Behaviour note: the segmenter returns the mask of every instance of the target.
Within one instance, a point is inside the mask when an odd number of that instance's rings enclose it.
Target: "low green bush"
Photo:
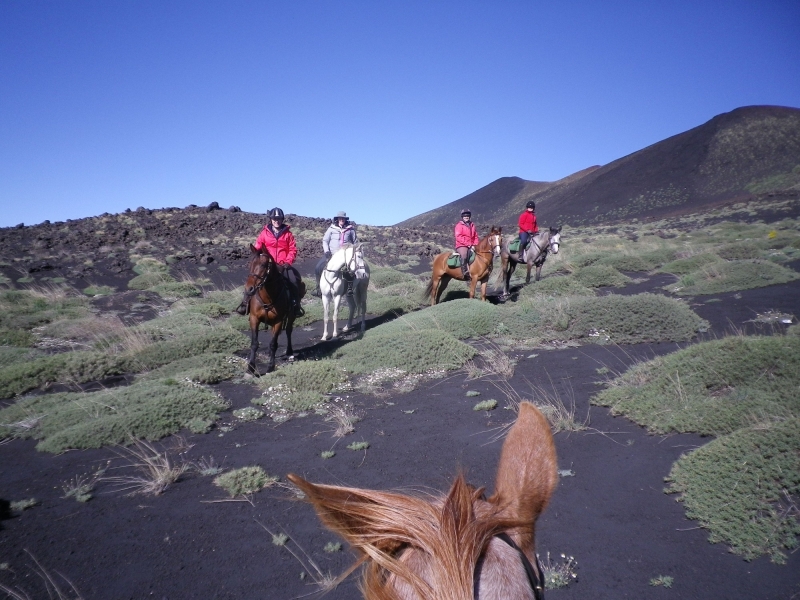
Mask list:
[[[86,296],[80,295],[68,288],[57,287],[38,290],[0,290],[0,327],[5,328],[10,332],[14,330],[29,330],[37,326],[58,320],[78,318],[89,315],[89,300]]]
[[[222,353],[206,353],[177,360],[140,376],[140,380],[163,380],[171,378],[178,381],[185,380],[206,384],[212,384],[230,379],[244,372],[246,368],[245,360]]]
[[[355,373],[365,373],[390,365],[410,373],[424,373],[428,371],[442,369],[446,370],[459,368],[470,358],[476,354],[475,350],[448,332],[438,329],[426,329],[419,331],[393,332],[382,334],[375,333],[360,340],[348,344],[337,350],[333,357],[341,358],[341,364],[349,371]]]
[[[800,397],[797,393],[800,383],[800,338],[793,336],[736,336],[697,344],[671,354],[635,366],[610,383],[610,387],[593,398],[592,403],[610,407],[613,414],[622,414],[654,432],[694,432],[706,435],[720,435],[732,432],[749,424],[755,415],[800,415]]]
[[[159,274],[165,274],[169,272],[168,265],[155,258],[149,257],[143,257],[137,260],[132,270],[139,275],[156,273]]]
[[[14,364],[32,361],[43,356],[42,352],[38,350],[26,347],[12,346],[0,346],[0,368],[6,367]]]
[[[766,553],[776,563],[786,563],[786,551],[797,548],[800,529],[797,511],[787,506],[788,499],[797,497],[800,492],[800,459],[797,451],[800,446],[800,416],[742,429],[713,441],[681,457],[674,465],[667,479],[669,493],[679,493],[688,517],[699,521],[702,526],[710,531],[709,540],[713,543],[722,542],[728,544],[733,552],[750,561]]]
[[[795,271],[768,261],[758,260],[739,260],[727,262],[714,263],[707,265],[701,269],[683,276],[677,283],[668,285],[663,288],[681,295],[698,295],[722,293],[785,283],[796,279],[800,276]]]
[[[582,284],[575,277],[569,276],[560,275],[546,277],[539,281],[523,286],[519,292],[519,299],[554,296],[556,297],[575,296],[594,296],[596,293],[592,288]]]
[[[196,286],[190,282],[177,281],[173,282],[158,283],[150,289],[165,298],[182,298],[197,297],[201,295],[201,290]]]
[[[158,285],[168,283],[174,283],[175,279],[168,273],[164,272],[146,272],[132,278],[127,285],[129,289],[136,290],[148,290]]]
[[[338,365],[336,361],[326,359],[317,361],[299,361],[285,366],[269,374],[262,376],[257,383],[260,388],[265,389],[276,386],[284,386],[294,392],[313,392],[319,394],[325,394],[330,392],[347,380],[347,376],[342,367]]]
[[[498,318],[497,313],[497,307],[487,302],[482,302],[471,299],[459,299],[452,301],[438,304],[403,316],[384,324],[370,331],[367,336],[388,334],[427,329],[439,329],[447,332],[460,339],[486,335],[493,331]]]
[[[393,285],[403,283],[410,283],[419,282],[419,278],[414,275],[398,271],[392,268],[372,268],[370,274],[370,284],[378,288],[384,288]]]
[[[761,258],[763,251],[762,245],[754,241],[748,240],[744,241],[721,245],[715,249],[715,253],[726,260],[740,260]]]
[[[627,284],[630,280],[629,278],[612,267],[607,265],[590,265],[579,269],[572,275],[580,284],[590,288],[605,287],[621,287]]]
[[[223,325],[192,336],[188,336],[164,341],[151,344],[136,352],[131,356],[130,360],[135,372],[157,368],[177,360],[210,353],[232,353],[243,348],[248,343],[244,335],[240,332]]]
[[[0,327],[0,346],[32,347],[35,343],[36,339],[28,330],[14,328]]]
[[[712,253],[700,253],[687,258],[678,259],[668,262],[661,267],[660,271],[677,275],[684,275],[698,270],[708,264],[722,262],[723,259],[716,254]]]
[[[693,338],[698,331],[707,329],[708,324],[695,313],[683,302],[660,295],[647,293],[629,296],[611,295],[590,298],[582,297],[571,299],[569,306],[566,310],[569,315],[568,335],[572,338],[590,338],[590,334],[603,330],[613,343],[633,343],[671,341],[687,341]],[[600,340],[604,339],[602,335],[597,335],[596,339]]]
[[[592,264],[599,266],[600,265],[610,266],[620,271],[648,272],[654,270],[673,259],[676,251],[667,249],[654,250],[656,251],[644,252],[639,254],[615,253],[610,253]]]
[[[257,492],[278,480],[278,477],[270,476],[259,466],[252,466],[233,470],[218,476],[214,480],[214,484],[226,490],[231,497],[237,497],[252,494]]]
[[[132,438],[144,438],[153,441],[178,431],[194,419],[215,420],[217,413],[229,407],[227,402],[207,388],[191,383],[171,384],[164,381],[141,381],[128,386],[87,393],[69,393],[49,394],[22,399],[0,412],[0,435],[12,435],[18,437],[31,437],[40,440],[36,449],[54,453],[59,453],[72,448],[98,448],[106,445],[127,443]]]

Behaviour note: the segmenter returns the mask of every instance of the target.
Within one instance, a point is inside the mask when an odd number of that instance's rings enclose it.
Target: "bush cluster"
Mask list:
[[[479,302],[472,299],[458,299],[416,311],[384,324],[368,332],[367,336],[380,335],[429,329],[439,329],[447,332],[460,339],[487,335],[494,330],[497,319],[497,307],[487,302]]]
[[[601,265],[593,264],[579,269],[572,275],[580,284],[590,288],[605,287],[622,287],[628,283],[630,279],[613,267],[608,265]]]
[[[681,295],[708,295],[785,283],[796,279],[800,276],[794,271],[768,261],[760,260],[739,260],[735,261],[713,263],[681,277],[677,284],[670,284],[664,288]]]

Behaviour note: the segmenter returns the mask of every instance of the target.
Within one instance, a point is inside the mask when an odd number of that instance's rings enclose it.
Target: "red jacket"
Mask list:
[[[261,251],[267,249],[277,263],[291,265],[295,259],[297,253],[297,249],[295,239],[290,230],[290,226],[284,224],[278,232],[276,237],[268,223],[264,228],[258,237],[255,244],[256,250]]]
[[[538,233],[538,228],[537,221],[535,213],[526,210],[519,216],[519,225],[520,233],[525,232],[532,234]]]
[[[479,238],[474,223],[470,221],[467,223],[460,221],[455,226],[455,248],[466,246],[477,246],[479,243]]]

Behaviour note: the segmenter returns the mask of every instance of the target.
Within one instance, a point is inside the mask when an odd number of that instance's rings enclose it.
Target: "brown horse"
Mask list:
[[[545,418],[531,403],[521,403],[517,420],[504,442],[496,477],[494,494],[486,500],[481,489],[473,489],[459,474],[446,497],[413,497],[402,494],[314,484],[292,474],[287,477],[302,490],[325,526],[343,536],[361,556],[350,571],[366,562],[361,589],[367,600],[538,600],[543,598],[544,577],[535,553],[535,522],[546,506],[557,483],[557,461],[551,430]]]
[[[493,260],[495,256],[500,256],[502,240],[502,228],[493,225],[490,232],[475,249],[475,260],[469,267],[471,279],[470,284],[469,298],[474,298],[477,284],[480,280],[481,286],[481,300],[486,301],[486,286],[493,269]],[[465,280],[460,267],[451,268],[447,266],[447,259],[451,256],[452,252],[445,252],[436,256],[433,261],[432,272],[432,277],[424,293],[431,296],[431,305],[437,304],[451,279]]]
[[[252,373],[256,373],[255,365],[256,353],[259,347],[258,338],[259,325],[263,322],[272,329],[272,336],[269,346],[269,360],[266,372],[272,372],[275,367],[275,356],[278,345],[278,339],[282,329],[286,330],[287,344],[286,356],[292,357],[293,353],[291,336],[295,317],[288,286],[275,260],[267,250],[260,252],[251,244],[251,257],[245,291],[249,298],[248,308],[251,340],[248,362],[248,370]],[[302,280],[298,280],[299,294],[300,299],[305,295],[305,286]]]

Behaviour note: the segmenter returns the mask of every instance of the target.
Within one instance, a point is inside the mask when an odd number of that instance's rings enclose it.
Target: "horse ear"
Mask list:
[[[313,506],[319,518],[326,527],[342,536],[353,546],[363,551],[366,546],[372,546],[389,553],[401,545],[403,537],[407,535],[402,516],[419,514],[414,508],[421,501],[401,494],[311,483],[294,474],[288,474],[287,478],[305,493],[308,500]]]
[[[520,548],[530,554],[533,550],[534,525],[537,518],[546,506],[558,481],[556,451],[549,423],[539,410],[532,403],[524,402],[520,404],[517,420],[510,430],[503,445],[495,483],[495,494],[488,500],[499,508],[504,516],[525,523],[529,523],[530,527],[515,530],[512,534]]]
[[[257,253],[258,251],[252,243],[251,242],[250,247],[251,253]]]

